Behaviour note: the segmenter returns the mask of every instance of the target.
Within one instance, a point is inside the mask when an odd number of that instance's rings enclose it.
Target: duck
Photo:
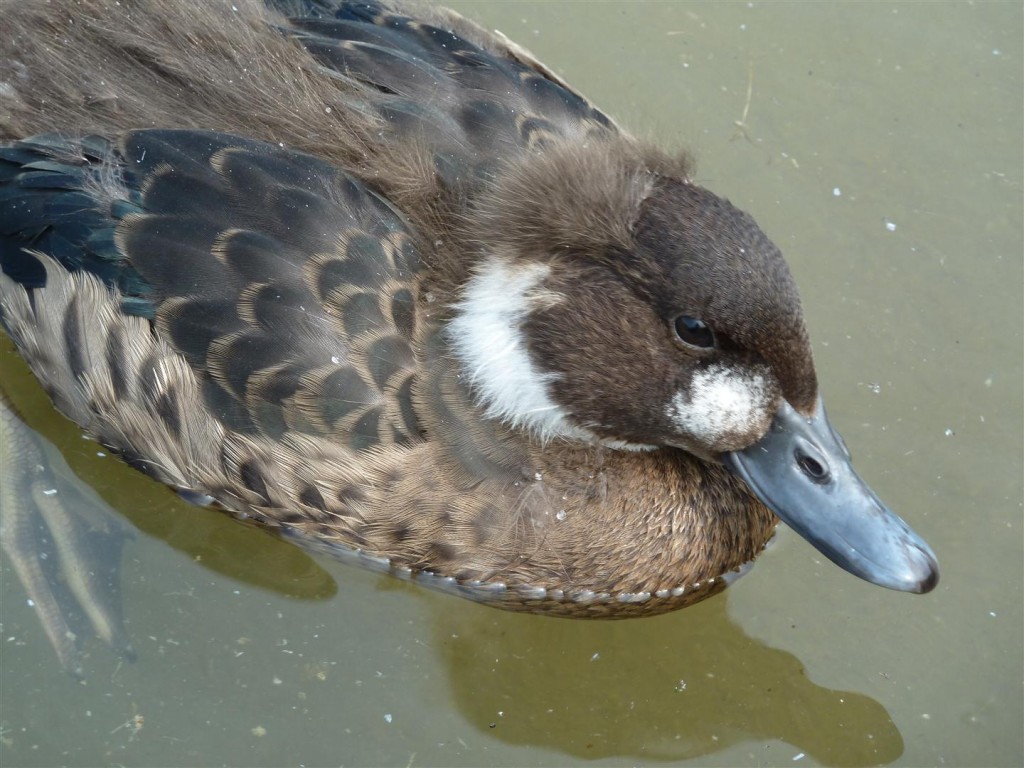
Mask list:
[[[692,159],[635,138],[523,47],[445,8],[387,0],[242,0],[54,3],[26,0],[6,5],[0,76],[0,323],[59,410],[130,464],[190,499],[267,526],[307,547],[502,608],[567,617],[618,618],[666,613],[714,595],[750,567],[783,521],[840,567],[876,585],[911,593],[928,593],[939,579],[932,549],[861,480],[825,412],[796,285],[780,251],[749,215],[695,182]]]

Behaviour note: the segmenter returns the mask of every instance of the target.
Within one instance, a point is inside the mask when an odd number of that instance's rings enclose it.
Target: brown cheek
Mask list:
[[[533,313],[524,327],[535,363],[543,370],[562,373],[551,385],[551,392],[556,401],[571,412],[575,421],[604,437],[639,442],[655,442],[666,430],[663,404],[669,401],[678,363],[661,323],[647,307],[630,294],[609,287],[602,291],[563,293],[567,298],[555,306]]]

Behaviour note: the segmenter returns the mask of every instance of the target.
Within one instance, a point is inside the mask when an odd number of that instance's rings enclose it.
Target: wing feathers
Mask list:
[[[181,354],[200,382],[195,398],[233,428],[281,435],[286,430],[308,430],[360,450],[382,443],[416,440],[420,431],[401,383],[413,376],[417,252],[405,222],[388,203],[354,179],[319,160],[271,145],[209,131],[136,131],[110,141],[42,137],[7,148],[0,171],[10,176],[1,223],[12,258],[4,257],[4,269],[29,288],[47,283],[50,271],[25,245],[38,242],[69,273],[90,272],[123,294],[122,301],[143,304],[161,338]],[[110,370],[111,389],[123,395],[131,386],[129,369],[117,359],[133,341],[116,329],[101,349],[80,342],[90,336],[89,304],[73,293],[51,312],[72,377],[82,377],[101,364]],[[155,394],[149,399],[173,432],[185,422],[167,403],[181,401],[180,393],[170,400]],[[67,381],[59,387],[70,394],[75,387]]]

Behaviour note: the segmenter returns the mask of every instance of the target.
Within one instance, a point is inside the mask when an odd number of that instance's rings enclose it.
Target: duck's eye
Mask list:
[[[703,320],[687,315],[680,315],[674,322],[675,331],[680,340],[689,345],[700,348],[712,348],[715,344],[715,338],[711,329]]]

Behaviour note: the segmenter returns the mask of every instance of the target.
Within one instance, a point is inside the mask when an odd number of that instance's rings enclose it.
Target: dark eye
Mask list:
[[[686,315],[682,315],[676,318],[674,325],[675,331],[680,340],[689,345],[700,348],[709,348],[714,347],[715,343],[714,335],[710,327],[700,319]]]

